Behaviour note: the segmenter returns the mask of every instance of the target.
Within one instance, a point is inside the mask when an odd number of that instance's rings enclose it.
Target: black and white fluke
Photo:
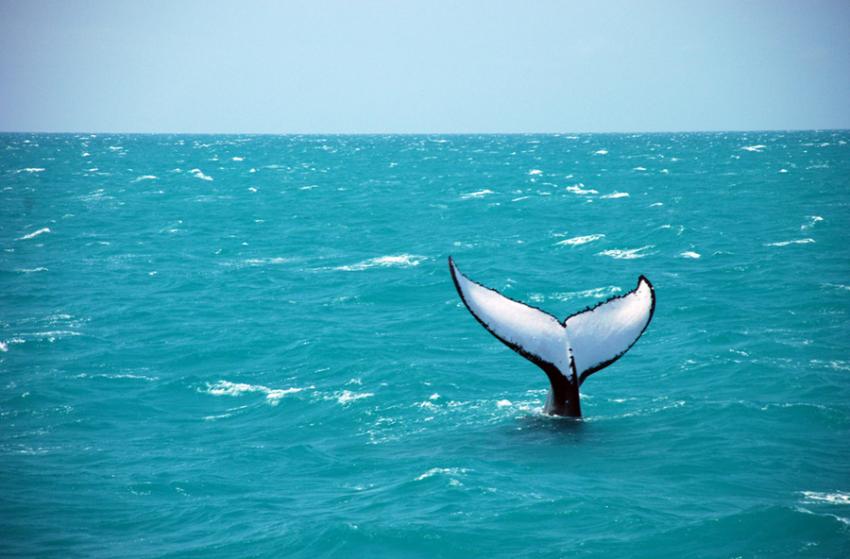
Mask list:
[[[654,313],[655,297],[653,286],[644,276],[640,276],[637,287],[625,295],[615,297],[568,317],[562,322],[546,312],[511,299],[464,276],[449,256],[449,266],[454,283],[463,302],[478,322],[503,343],[541,368],[550,380],[551,388],[545,409],[547,414],[581,417],[579,387],[592,374],[615,362],[636,342],[647,327]]]

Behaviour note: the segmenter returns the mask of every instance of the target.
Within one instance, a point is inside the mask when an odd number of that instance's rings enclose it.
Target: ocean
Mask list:
[[[0,556],[15,557],[836,557],[850,553],[850,131],[661,134],[304,136],[41,134],[0,134]],[[548,381],[541,371],[490,336],[462,306],[446,265],[450,255],[470,278],[561,317],[634,288],[641,273],[652,281],[658,302],[649,328],[627,355],[582,385],[582,421],[544,416]]]

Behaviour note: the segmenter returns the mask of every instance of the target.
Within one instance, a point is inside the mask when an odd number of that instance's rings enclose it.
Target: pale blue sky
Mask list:
[[[632,2],[354,1],[258,2],[240,1],[0,1],[0,131],[231,132],[254,133],[493,132],[578,132],[850,128],[850,1],[636,1]]]

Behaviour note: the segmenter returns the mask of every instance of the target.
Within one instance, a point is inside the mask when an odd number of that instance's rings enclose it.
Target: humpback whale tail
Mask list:
[[[613,363],[630,349],[646,329],[654,313],[655,299],[653,286],[644,276],[640,276],[637,287],[625,295],[615,297],[567,317],[563,322],[542,310],[511,299],[464,276],[449,256],[449,266],[455,286],[464,304],[479,323],[504,344],[540,367],[550,380],[551,388],[545,410],[549,414],[581,417],[579,387],[589,376]]]

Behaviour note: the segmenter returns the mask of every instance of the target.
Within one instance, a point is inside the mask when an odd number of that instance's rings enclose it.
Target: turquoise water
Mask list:
[[[85,557],[847,557],[850,544],[850,132],[541,136],[274,136],[1,135],[0,150],[0,553],[4,556]],[[658,303],[651,327],[624,358],[584,383],[581,422],[542,416],[548,384],[542,372],[491,337],[462,307],[445,264],[450,253],[471,278],[563,317],[633,287],[642,272],[655,284]]]

